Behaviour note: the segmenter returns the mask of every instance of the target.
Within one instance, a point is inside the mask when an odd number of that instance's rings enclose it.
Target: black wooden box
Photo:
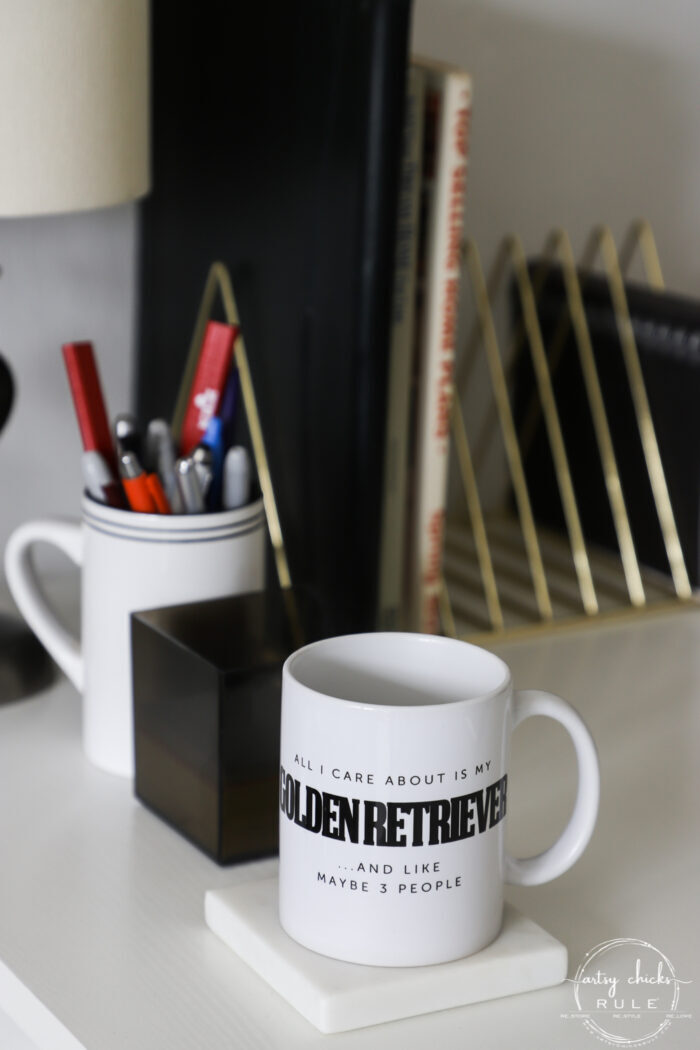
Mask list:
[[[144,804],[222,865],[275,853],[277,849],[279,739],[282,664],[293,648],[283,612],[264,592],[139,612],[132,616],[133,681],[136,795]]]

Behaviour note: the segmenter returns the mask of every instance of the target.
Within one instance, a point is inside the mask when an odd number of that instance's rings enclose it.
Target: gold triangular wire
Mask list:
[[[529,277],[525,255],[519,238],[510,235],[504,243],[515,272],[523,317],[528,339],[539,397],[544,417],[575,568],[584,610],[589,616],[597,613],[599,608],[592,576],[589,557],[584,538],[557,407],[553,391],[551,375],[542,337],[532,284]]]
[[[647,282],[652,289],[663,290],[665,285],[656,244],[652,229],[648,221],[643,219],[637,219],[630,225],[619,253],[619,265],[623,275],[626,276],[636,253],[639,252],[642,259]]]
[[[648,220],[638,219],[631,224],[625,236],[619,259],[621,271],[625,277],[638,251],[641,257],[647,282],[653,289],[662,290],[665,286],[653,232]],[[556,329],[546,348],[550,371],[555,377],[572,323],[570,303],[562,306]],[[475,318],[456,372],[456,390],[463,393],[476,357],[480,334],[478,318]],[[495,403],[492,401],[479,433],[474,441],[473,464],[478,475],[492,438],[493,430],[498,418]],[[527,454],[541,415],[541,405],[537,392],[533,391],[530,404],[519,430],[519,441],[523,457]],[[510,382],[525,344],[526,331],[522,320],[518,325],[504,357],[507,381]],[[488,283],[489,303],[494,303],[504,280],[508,258],[502,251],[490,271]],[[556,255],[556,245],[544,248],[545,257],[537,268],[532,279],[535,301],[539,300],[548,267],[547,254],[550,248]],[[580,289],[585,282],[585,277],[580,281],[576,273]]]
[[[473,239],[468,239],[465,244],[465,258],[473,288],[481,335],[483,342],[510,472],[537,605],[542,620],[552,620],[553,612],[540,547],[508,392],[507,381],[500,353],[488,291],[477,246]],[[504,243],[493,266],[496,271],[502,270],[501,254],[507,251]]]
[[[679,598],[686,599],[691,597],[692,591],[678,534],[648,399],[625,290],[623,277],[613,236],[608,227],[601,225],[592,231],[582,259],[582,269],[590,269],[596,257],[601,255],[614,309],[617,328],[649,479],[675,589]]]
[[[622,566],[632,609],[645,607],[647,602],[620,479],[583,304],[582,286],[567,233],[559,228],[550,234],[543,250],[543,263],[531,277],[523,278],[524,253],[518,253],[519,242],[514,237],[504,239],[485,284],[475,243],[466,241],[463,247],[464,262],[469,264],[478,312],[466,343],[466,352],[457,367],[452,419],[452,428],[493,633],[508,637],[512,631],[503,629],[503,615],[475,477],[494,424],[498,421],[507,442],[509,413],[504,413],[503,382],[508,383],[527,338],[531,348],[539,342],[541,371],[544,378],[545,399],[541,382],[521,428],[519,445],[522,456],[548,399],[550,447],[553,421],[551,401],[546,395],[571,328],[575,337],[621,556]],[[653,289],[665,288],[653,231],[646,220],[638,220],[630,225],[618,257],[609,231],[603,226],[593,232],[579,266],[589,270],[600,250],[611,293],[643,449],[677,595],[683,600],[692,596],[668,494],[626,302],[623,279],[638,252],[642,259],[646,281]],[[519,288],[523,302],[523,319],[511,340],[507,361],[494,371],[491,357],[492,385],[495,374],[500,390],[484,420],[472,454],[466,434],[459,395],[471,373],[480,342],[486,344],[487,356],[498,350],[491,308],[500,290],[509,261],[517,271],[520,263]],[[553,337],[545,350],[540,337],[538,316],[529,317],[525,307],[529,296],[537,304],[549,263],[557,256],[562,266],[567,299]],[[441,600],[443,627],[453,635],[456,631],[449,594],[443,577]],[[527,549],[529,497],[524,504],[527,513],[520,518]],[[517,457],[510,463],[516,467],[514,481],[521,481]],[[576,550],[569,527],[575,561]]]
[[[556,257],[561,264],[568,306],[568,312],[574,332],[607,492],[619,546],[625,579],[631,604],[635,606],[643,606],[646,600],[642,578],[634,544],[601,388],[572,247],[567,233],[562,229],[556,229],[551,233],[544,246],[543,255],[547,262]]]
[[[457,398],[453,397],[451,411],[452,432],[476,548],[479,567],[490,623],[494,630],[503,630],[504,620],[493,565],[480,497],[461,408]],[[447,632],[454,634],[454,622],[449,595],[443,577],[440,588],[440,605],[442,622]]]
[[[279,581],[295,646],[303,643],[301,622],[295,600],[290,573],[255,394],[249,367],[247,352],[230,275],[226,266],[221,262],[213,262],[208,273],[196,321],[172,423],[174,434],[180,433],[186,409],[189,392],[196,369],[200,349],[206,325],[211,315],[217,292],[220,296],[226,321],[237,329],[233,355],[240,379],[241,389],[266,516]]]

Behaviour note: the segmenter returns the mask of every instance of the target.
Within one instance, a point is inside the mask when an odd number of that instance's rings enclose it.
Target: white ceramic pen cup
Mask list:
[[[289,657],[283,669],[280,776],[279,911],[282,928],[295,940],[318,953],[355,963],[394,966],[425,965],[446,962],[477,952],[496,938],[502,923],[504,883],[535,885],[558,877],[578,859],[594,830],[599,800],[599,775],[595,746],[579,715],[562,699],[539,691],[514,692],[508,666],[491,652],[454,639],[395,632],[347,636],[315,642]],[[519,722],[533,715],[544,715],[561,723],[572,739],[578,762],[578,792],[571,819],[557,841],[541,855],[523,860],[509,856],[504,847],[511,732]]]
[[[10,536],[5,553],[5,570],[10,589],[23,617],[83,697],[83,743],[88,758],[99,767],[119,775],[134,776],[134,759],[130,627],[131,612],[264,589],[266,519],[262,499],[236,510],[197,515],[156,515],[117,510],[98,503],[85,495],[82,504],[82,523],[47,518],[23,524]],[[31,560],[31,548],[38,543],[54,544],[82,569],[81,594],[81,642],[65,630],[44,600]]]

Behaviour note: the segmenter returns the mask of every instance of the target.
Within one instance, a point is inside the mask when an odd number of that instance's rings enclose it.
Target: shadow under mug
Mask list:
[[[564,873],[584,851],[595,826],[599,797],[599,770],[594,742],[577,712],[562,699],[539,691],[514,692],[507,664],[490,652],[454,639],[396,632],[347,636],[318,641],[290,655],[283,669],[280,778],[279,911],[281,925],[292,938],[316,952],[354,963],[391,966],[430,965],[472,955],[495,939],[502,925],[504,882],[534,886]],[[511,731],[518,723],[537,714],[557,720],[571,736],[578,762],[578,791],[571,819],[557,841],[541,855],[523,860],[509,856],[504,847]]]
[[[5,553],[5,569],[9,588],[25,620],[83,697],[83,745],[88,758],[101,769],[132,778],[134,766],[130,616],[131,612],[260,590],[264,587],[266,522],[262,499],[236,510],[197,515],[156,515],[117,510],[98,503],[86,495],[82,502],[82,523],[46,518],[23,524],[10,536]],[[75,638],[58,621],[44,599],[30,557],[33,545],[44,542],[60,548],[81,570],[81,641]]]

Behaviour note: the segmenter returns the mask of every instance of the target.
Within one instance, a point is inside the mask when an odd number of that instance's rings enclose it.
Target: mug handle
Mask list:
[[[82,692],[84,679],[84,667],[80,642],[59,623],[43,596],[30,555],[31,547],[38,542],[47,542],[59,548],[79,567],[83,563],[83,532],[80,524],[56,519],[42,519],[23,524],[12,533],[7,543],[5,553],[5,572],[9,588],[20,611],[29,626],[76,688]]]
[[[512,729],[527,718],[537,715],[549,717],[560,723],[568,732],[574,745],[578,767],[578,789],[573,811],[569,822],[559,838],[551,847],[538,856],[520,859],[505,854],[505,881],[511,884],[529,886],[536,885],[552,880],[565,872],[578,860],[590,840],[595,824],[599,805],[600,783],[598,759],[594,741],[580,716],[567,702],[554,695],[536,690],[527,690],[514,693]]]

